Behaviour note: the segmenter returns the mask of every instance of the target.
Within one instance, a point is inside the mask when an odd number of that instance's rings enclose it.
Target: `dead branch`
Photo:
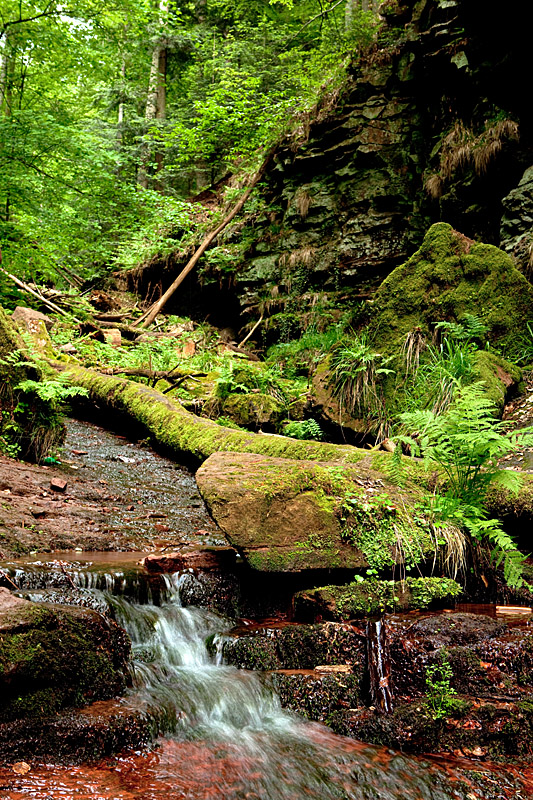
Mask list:
[[[202,372],[190,373],[183,373],[176,375],[176,367],[170,370],[161,371],[138,368],[120,368],[118,367],[111,370],[106,370],[104,374],[113,375],[124,375],[130,377],[143,377],[153,381],[164,380],[173,381],[178,385],[186,379],[191,378],[205,377],[207,373]]]
[[[148,311],[135,324],[143,328],[150,325],[186,277],[194,268],[204,253],[216,238],[227,226],[242,209],[253,189],[263,176],[274,150],[272,147],[267,154],[261,166],[255,174],[243,195],[219,225],[206,236],[193,255],[174,281],[158,301],[154,303]]]
[[[61,308],[51,301],[46,299],[40,292],[35,290],[15,276],[9,273],[0,266],[0,271],[4,274],[18,286],[19,288],[35,297],[45,306],[56,313],[71,318],[79,324],[81,324],[80,320],[75,317],[70,313]]]
[[[248,341],[259,327],[263,320],[263,314],[261,314],[260,318],[245,337],[239,344],[237,347],[242,348],[244,344]]]

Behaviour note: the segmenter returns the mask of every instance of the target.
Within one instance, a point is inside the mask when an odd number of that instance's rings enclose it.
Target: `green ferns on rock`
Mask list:
[[[500,468],[499,461],[505,455],[521,446],[533,444],[533,431],[530,427],[511,434],[505,432],[503,424],[495,420],[493,403],[486,396],[482,385],[478,383],[458,388],[455,399],[445,413],[438,415],[428,409],[400,414],[401,423],[413,434],[397,436],[398,443],[410,447],[412,455],[422,456],[427,469],[438,468],[444,477],[444,493],[435,495],[430,502],[423,503],[423,512],[430,515],[437,530],[451,526],[460,529],[466,529],[472,538],[479,541],[485,540],[490,544],[496,565],[503,565],[504,577],[509,586],[518,588],[523,585],[522,566],[525,557],[519,551],[510,536],[506,534],[498,520],[488,518],[484,503],[489,488],[498,485],[513,493],[519,490],[520,478],[514,473]],[[391,474],[401,479],[402,468],[401,447],[397,447],[391,461]]]

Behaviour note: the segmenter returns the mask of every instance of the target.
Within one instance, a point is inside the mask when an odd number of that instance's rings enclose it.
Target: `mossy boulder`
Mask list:
[[[512,345],[517,333],[529,318],[533,307],[533,287],[516,268],[510,256],[494,246],[475,242],[454,230],[448,223],[437,223],[430,228],[421,246],[408,261],[394,270],[382,283],[373,299],[374,311],[371,326],[378,350],[392,354],[400,352],[408,333],[419,326],[424,334],[429,334],[440,321],[459,321],[467,314],[475,315],[487,326],[489,340],[504,348]]]
[[[320,619],[340,621],[380,614],[386,611],[403,611],[415,609],[424,609],[434,605],[452,602],[462,593],[462,587],[455,581],[449,578],[429,577],[408,578],[403,581],[381,580],[374,579],[357,581],[344,586],[333,585],[299,592],[294,597],[294,611],[296,618],[305,621],[314,621]]]
[[[386,420],[404,409],[404,396],[415,376],[407,368],[406,353],[409,349],[409,335],[414,335],[420,349],[421,364],[428,344],[432,342],[437,324],[442,322],[459,323],[468,315],[475,317],[487,328],[487,341],[504,351],[516,352],[516,336],[533,312],[533,287],[517,269],[509,256],[494,246],[474,242],[456,231],[447,223],[438,223],[431,227],[418,251],[404,264],[398,267],[382,282],[371,302],[366,332],[378,367],[386,364],[387,372],[377,379],[378,386],[375,399],[369,406],[356,414],[340,406],[328,356],[318,365],[313,377],[313,394],[326,420],[361,434],[372,430],[376,411]],[[463,376],[465,382],[481,381],[496,410],[501,413],[506,398],[520,387],[522,377],[521,370],[491,350],[477,350],[470,345],[468,361],[472,362],[470,373]]]
[[[428,525],[417,515],[409,513],[418,497],[414,491],[401,490],[383,480],[383,476],[371,469],[370,459],[354,468],[335,464],[272,458],[258,455],[219,453],[210,457],[197,472],[196,477],[200,491],[211,513],[229,541],[253,568],[264,571],[283,572],[313,569],[361,568],[388,569],[399,563],[413,565],[435,554],[436,544]]]
[[[109,698],[121,693],[125,689],[130,645],[128,637],[117,624],[91,609],[34,603],[13,596],[9,590],[0,588],[0,718],[3,722],[23,717],[44,717],[71,706],[82,706],[94,700]]]
[[[264,425],[276,425],[286,414],[284,406],[280,401],[268,394],[254,392],[247,394],[230,394],[222,403],[222,414],[228,417],[238,425],[244,427],[260,428]]]

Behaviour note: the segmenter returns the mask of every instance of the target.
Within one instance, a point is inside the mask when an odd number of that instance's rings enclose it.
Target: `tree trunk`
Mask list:
[[[160,36],[153,47],[145,111],[146,128],[153,119],[165,120],[166,116],[166,84],[167,62],[167,48],[165,36]],[[145,142],[142,147],[141,160],[137,181],[141,187],[148,188],[149,182],[149,165],[152,152],[152,146],[149,142]],[[159,22],[162,27],[164,24],[164,18],[168,11],[167,0],[160,0],[159,7],[160,17]],[[163,163],[163,155],[161,151],[156,151],[156,172],[162,171]]]
[[[360,0],[346,0],[345,15],[345,31],[348,35],[352,31],[354,23],[355,16],[360,4]]]

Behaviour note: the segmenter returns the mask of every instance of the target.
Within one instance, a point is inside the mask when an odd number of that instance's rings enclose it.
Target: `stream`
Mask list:
[[[516,768],[482,764],[461,759],[437,759],[413,757],[338,736],[319,724],[309,722],[282,709],[277,696],[260,674],[221,664],[217,642],[236,622],[202,608],[183,606],[180,591],[184,578],[178,574],[163,576],[164,586],[156,606],[148,595],[142,602],[115,589],[115,577],[103,582],[111,591],[94,588],[84,576],[86,568],[82,563],[75,582],[93,595],[96,605],[109,606],[116,620],[128,631],[132,641],[132,695],[139,697],[147,707],[156,709],[166,732],[147,752],[128,752],[88,765],[69,767],[51,764],[33,765],[26,775],[14,775],[8,768],[0,769],[0,797],[4,800],[177,800],[381,800],[520,800],[533,796],[533,783]],[[105,478],[110,484],[113,478],[109,468]],[[43,598],[36,588],[33,600]]]

